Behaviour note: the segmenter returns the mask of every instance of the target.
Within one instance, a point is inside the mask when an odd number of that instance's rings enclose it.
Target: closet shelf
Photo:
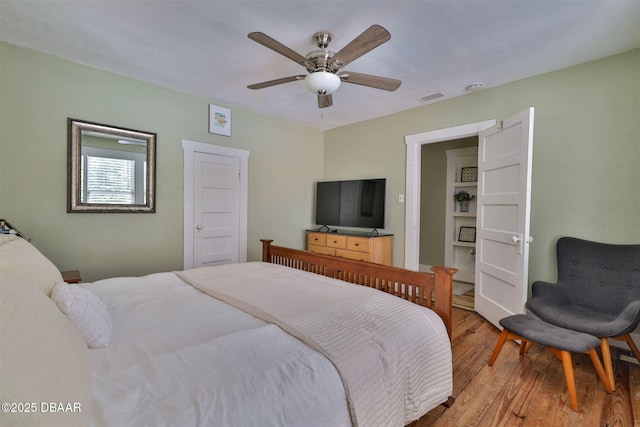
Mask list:
[[[468,217],[475,218],[476,216],[475,212],[454,212],[451,214],[455,217]]]
[[[474,240],[475,230],[477,226],[477,182],[462,182],[463,169],[477,167],[478,161],[478,149],[476,145],[466,148],[446,150],[447,165],[445,218],[446,238],[444,242],[444,255],[445,265],[456,268],[460,271],[455,276],[456,281],[473,284],[475,279],[475,269],[477,245],[467,240]],[[459,191],[465,191],[475,197],[469,203],[468,212],[461,212],[460,203],[455,201],[453,196]],[[463,228],[465,233],[461,236],[464,241],[459,241]]]
[[[475,247],[475,243],[468,242],[464,242],[454,241],[452,243],[453,246],[462,247],[476,248]]]

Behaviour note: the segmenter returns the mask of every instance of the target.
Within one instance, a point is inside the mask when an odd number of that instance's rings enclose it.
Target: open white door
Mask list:
[[[528,264],[530,236],[530,204],[534,109],[531,108],[502,121],[479,134],[478,179],[477,222],[477,247],[475,308],[477,312],[499,328],[499,319],[513,314],[524,313],[528,290]]]

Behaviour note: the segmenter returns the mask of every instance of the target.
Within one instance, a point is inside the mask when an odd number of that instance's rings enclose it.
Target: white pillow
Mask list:
[[[55,285],[51,295],[51,298],[72,323],[79,329],[89,348],[96,348],[107,347],[110,343],[112,332],[112,321],[111,316],[107,308],[97,295],[88,290],[76,285],[71,285],[64,282],[60,282]]]
[[[60,272],[57,267],[34,246],[25,240],[14,235],[10,235],[0,234],[0,281],[4,280],[5,276],[11,274],[33,284],[40,289],[49,297],[52,290],[56,283],[63,280]]]
[[[88,425],[92,410],[91,387],[92,375],[87,345],[81,334],[42,290],[20,277],[6,273],[0,282],[0,402],[24,403],[25,410],[29,408],[28,402],[37,404],[37,410],[31,413],[9,412],[0,414],[0,424],[4,426],[58,426],[62,427]],[[71,403],[80,410],[70,411],[41,411],[41,404],[49,402]]]

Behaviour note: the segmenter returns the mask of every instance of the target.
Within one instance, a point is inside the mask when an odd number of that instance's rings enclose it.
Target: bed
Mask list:
[[[450,341],[452,275],[456,269],[434,267],[434,275],[316,254],[272,245],[271,240],[263,240],[263,261],[154,274],[136,278],[114,278],[72,285],[64,284],[58,270],[33,245],[15,236],[0,235],[0,316],[0,377],[3,411],[0,416],[1,425],[184,425],[255,426],[271,425],[340,426],[406,425],[440,404],[451,403],[452,377]]]

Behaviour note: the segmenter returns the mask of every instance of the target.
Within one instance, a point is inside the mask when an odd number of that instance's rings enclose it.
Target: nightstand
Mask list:
[[[78,283],[82,281],[80,274],[78,270],[69,270],[71,271],[67,271],[61,272],[64,281],[69,284],[74,283]]]

